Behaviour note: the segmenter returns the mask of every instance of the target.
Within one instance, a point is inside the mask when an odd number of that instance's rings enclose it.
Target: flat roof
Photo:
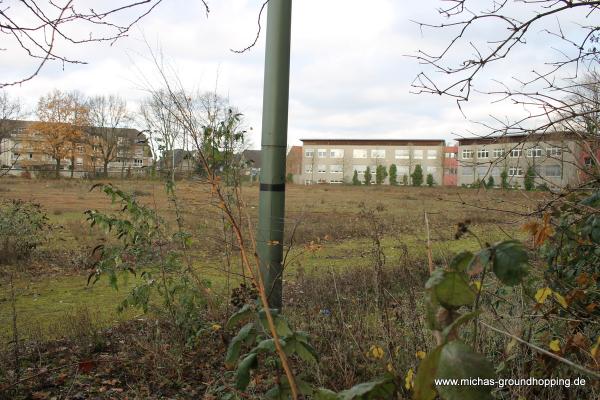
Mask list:
[[[383,144],[390,145],[409,145],[413,144],[426,145],[445,145],[445,140],[441,139],[300,139],[304,144],[343,145],[379,145]]]
[[[525,142],[537,142],[547,140],[558,140],[568,138],[569,133],[565,132],[547,132],[545,133],[515,134],[509,135],[487,136],[463,138],[459,138],[455,140],[461,145],[478,144],[504,143]]]

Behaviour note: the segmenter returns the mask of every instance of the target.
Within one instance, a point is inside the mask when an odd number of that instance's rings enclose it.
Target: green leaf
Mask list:
[[[439,268],[432,272],[430,277],[426,283],[425,286],[426,289],[430,289],[435,287],[436,286],[444,279],[444,275],[445,271],[443,269]]]
[[[299,392],[304,396],[313,396],[314,390],[311,385],[307,382],[296,376],[295,381]],[[287,376],[282,376],[281,380],[281,384],[279,387],[282,393],[287,395],[291,394],[291,388]],[[289,398],[285,397],[286,400]]]
[[[236,388],[242,391],[246,389],[249,383],[250,379],[250,369],[255,368],[257,363],[257,354],[251,353],[243,359],[240,363],[236,372]]]
[[[527,273],[528,265],[528,256],[521,242],[512,240],[496,244],[493,249],[493,271],[500,281],[507,285],[512,286],[519,284]]]
[[[462,251],[455,256],[451,261],[449,267],[451,269],[458,272],[465,272],[472,261],[474,257],[472,252],[468,251]]]
[[[336,393],[330,390],[322,388],[318,389],[314,392],[314,399],[317,400],[341,400],[342,398]]]
[[[280,400],[288,400],[289,390],[281,390],[281,386],[277,385],[265,393],[265,398],[267,399]]]
[[[435,389],[434,382],[441,352],[443,346],[439,346],[427,355],[427,357],[420,362],[414,381],[414,387],[413,400],[431,400],[435,399],[437,393]]]
[[[442,336],[443,340],[446,341],[450,333],[454,330],[458,329],[461,325],[465,324],[477,316],[480,313],[476,311],[477,312],[471,312],[463,314],[452,322],[452,323],[443,329]]]
[[[429,290],[428,296],[426,298],[426,319],[427,327],[431,330],[441,330],[438,320],[437,315],[440,305],[437,299],[433,290]]]
[[[600,206],[600,191],[597,191],[590,196],[581,201],[580,204],[593,207],[596,206]]]
[[[495,373],[491,364],[481,355],[474,352],[467,344],[457,340],[449,343],[443,346],[440,354],[436,376],[437,379],[456,379],[460,382],[461,379],[479,379],[488,381],[495,378]],[[447,400],[485,400],[494,398],[491,395],[492,385],[437,385],[437,390],[442,399]]]
[[[243,342],[247,339],[254,330],[254,323],[249,323],[244,326],[232,340],[228,348],[225,361],[225,364],[229,367],[233,366],[237,361],[240,355],[241,346]]]
[[[293,332],[289,326],[288,322],[284,317],[279,314],[277,310],[271,310],[271,313],[277,333],[280,337],[284,337],[293,334]],[[260,320],[262,325],[265,330],[270,333],[270,331],[266,314],[264,310],[260,310],[259,313]]]
[[[250,352],[256,353],[267,352],[272,352],[272,353],[276,352],[275,340],[271,338],[263,340]],[[280,339],[281,346],[283,347],[287,344],[286,343],[285,341]]]
[[[314,363],[318,363],[318,354],[311,345],[307,342],[303,341],[298,338],[297,334],[294,335],[286,339],[284,350],[287,355],[296,354],[305,361]]]
[[[230,317],[225,326],[225,329],[232,329],[239,322],[248,318],[252,315],[254,311],[251,305],[250,304],[246,304],[239,310]]]
[[[474,257],[465,272],[470,276],[476,275],[482,272],[484,267],[490,263],[491,251],[489,247],[487,247],[475,253]]]
[[[434,287],[434,292],[437,299],[445,308],[457,308],[464,305],[469,305],[473,303],[476,295],[474,291],[470,286],[465,278],[464,274],[450,271],[444,271],[444,275],[443,280]]]
[[[359,400],[357,399],[365,400],[388,399],[392,398],[396,391],[396,387],[392,378],[386,377],[374,381],[358,384],[347,390],[340,392],[339,395],[341,400]]]

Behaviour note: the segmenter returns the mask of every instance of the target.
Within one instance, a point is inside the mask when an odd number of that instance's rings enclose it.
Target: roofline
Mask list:
[[[397,145],[416,144],[443,145],[446,143],[444,139],[299,139],[304,144],[361,144],[367,145],[370,144],[382,144]]]
[[[552,140],[567,138],[570,134],[569,132],[559,131],[552,131],[554,132],[513,134],[509,135],[487,136],[457,138],[456,140],[460,145],[469,144],[481,144],[500,143],[523,142],[533,142],[545,139]]]

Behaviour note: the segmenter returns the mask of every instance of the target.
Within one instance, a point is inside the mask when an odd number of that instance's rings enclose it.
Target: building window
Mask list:
[[[82,153],[84,152],[84,148],[83,145],[77,145],[76,148],[77,152]]]
[[[523,176],[523,169],[520,167],[510,167],[508,170],[508,176],[516,176],[518,177]]]
[[[141,167],[143,164],[143,160],[141,159],[134,159],[134,166],[139,167]]]
[[[325,149],[318,149],[318,158],[326,158],[327,156],[327,150]]]
[[[533,148],[527,149],[527,157],[532,157],[537,158],[542,156],[542,149],[539,147],[535,147]]]
[[[364,159],[362,158],[367,158],[367,154],[368,154],[367,150],[363,149],[354,149],[353,152],[353,158]]]
[[[472,176],[473,174],[473,168],[469,167],[463,167],[461,170],[461,175],[466,176]]]
[[[33,154],[31,153],[28,154],[29,159],[32,159],[33,158]]]
[[[437,159],[437,150],[427,150],[427,159]]]
[[[562,154],[562,149],[559,147],[551,147],[547,148],[547,155],[548,157],[559,156]]]
[[[327,166],[325,165],[318,165],[317,170],[318,173],[326,173],[327,171]]]
[[[426,171],[429,174],[435,174],[437,171],[437,167],[431,166],[427,166]]]
[[[76,165],[81,166],[83,165],[83,158],[78,157],[77,159],[76,157]]]
[[[15,160],[19,158],[20,157],[20,153],[12,153],[12,159]]]
[[[137,157],[141,157],[139,158],[143,157],[143,149],[136,149],[135,156]]]
[[[504,157],[505,153],[504,149],[501,148],[497,148],[493,150],[493,157],[496,158]]]
[[[124,138],[122,137],[118,137],[117,140],[117,144],[119,145],[123,145],[124,143]]]
[[[364,165],[353,165],[353,171],[356,171],[359,175],[364,173],[366,170],[366,166]]]
[[[312,158],[314,155],[314,149],[305,149],[305,157],[310,158]]]
[[[477,156],[479,159],[484,158],[489,158],[489,150],[485,149],[480,149],[482,150],[478,150],[477,155]]]
[[[521,157],[522,153],[522,149],[520,148],[516,149],[512,149],[510,153],[510,157],[512,158],[516,158]]]
[[[397,175],[401,177],[406,175],[407,177],[409,174],[409,167],[407,166],[397,166]]]
[[[584,165],[586,168],[590,168],[594,166],[595,164],[595,162],[593,158],[591,157],[586,157],[584,160]]]
[[[456,158],[456,153],[445,153],[445,158],[449,158],[452,159]]]
[[[330,152],[330,157],[333,158],[343,158],[344,156],[344,150],[342,149],[331,149]]]
[[[313,173],[313,165],[311,164],[306,164],[305,167],[305,173]]]
[[[375,149],[371,150],[371,158],[380,159],[385,158],[386,155],[386,151],[381,149]]]
[[[398,149],[396,150],[395,151],[395,158],[398,159],[409,159],[410,156],[409,149]]]
[[[413,153],[413,158],[416,159],[423,159],[423,150],[414,150]]]
[[[309,179],[305,179],[304,183],[306,184],[304,185],[310,185],[314,182],[313,181]]]
[[[443,170],[444,174],[445,175],[456,175],[457,173],[456,168],[446,168]]]
[[[472,159],[474,154],[474,152],[473,150],[465,149],[463,150],[462,151],[462,159]]]
[[[343,173],[343,166],[341,165],[330,165],[329,168],[329,172],[332,173]]]
[[[330,184],[339,184],[343,183],[343,180],[337,179],[334,178],[329,181]]]
[[[491,175],[494,176],[499,176],[501,175],[500,168],[498,167],[493,167],[491,171]]]
[[[479,177],[483,177],[489,175],[491,171],[489,166],[487,165],[480,165],[478,166],[477,167],[477,174]]]
[[[545,175],[548,177],[561,177],[561,166],[559,165],[547,165],[545,168]]]

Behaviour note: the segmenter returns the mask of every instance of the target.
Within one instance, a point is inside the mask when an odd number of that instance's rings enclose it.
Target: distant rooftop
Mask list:
[[[537,142],[547,140],[559,140],[568,138],[569,133],[565,132],[547,132],[543,133],[517,134],[512,134],[492,136],[483,136],[477,137],[457,138],[456,140],[460,145],[479,144],[505,143],[524,142]]]
[[[329,139],[309,138],[304,139],[299,139],[305,144],[315,144],[356,145],[376,145],[380,144],[393,145],[408,145],[412,144],[429,145],[444,145],[446,140],[440,139],[369,139]]]

